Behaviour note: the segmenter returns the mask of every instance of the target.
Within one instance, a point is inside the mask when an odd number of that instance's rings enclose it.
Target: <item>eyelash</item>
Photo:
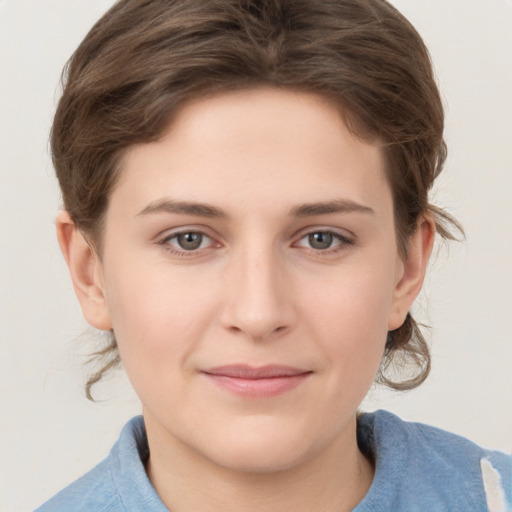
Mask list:
[[[338,243],[325,249],[317,249],[310,247],[302,247],[319,255],[326,255],[340,252],[347,246],[354,245],[355,241],[351,238],[331,230],[322,230],[320,229],[307,232],[300,237],[298,241],[294,243],[294,247],[303,240],[311,236],[321,234],[325,236],[332,236]],[[214,242],[214,246],[220,247],[221,243],[215,243],[212,238],[202,231],[189,229],[175,232],[167,236],[160,241],[158,245],[162,246],[165,250],[175,256],[186,257],[196,256],[203,247],[191,250],[178,249],[170,244],[170,241],[176,239],[181,235],[199,235],[202,237],[201,242],[201,246],[206,238]]]

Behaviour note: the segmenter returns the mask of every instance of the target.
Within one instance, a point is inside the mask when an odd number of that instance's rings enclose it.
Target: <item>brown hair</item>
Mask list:
[[[443,135],[444,113],[427,49],[418,33],[400,13],[384,0],[119,0],[93,27],[69,61],[63,76],[63,91],[54,120],[51,139],[53,160],[63,195],[64,207],[101,256],[102,221],[120,170],[119,163],[124,151],[132,145],[158,140],[171,120],[173,113],[184,101],[202,95],[262,85],[296,89],[322,95],[338,105],[350,128],[361,137],[378,139],[383,142],[389,180],[393,191],[397,238],[400,252],[405,256],[408,241],[422,215],[433,215],[440,237],[454,239],[446,225],[460,227],[448,214],[428,203],[428,193],[447,156]],[[409,314],[401,327],[389,333],[378,381],[395,389],[411,389],[424,381],[430,369],[429,349],[414,319]],[[86,388],[89,399],[91,386],[120,361],[113,332],[107,346],[95,354],[102,360],[102,367],[89,378]],[[397,363],[401,366],[412,362],[416,372],[404,381],[394,383],[384,372]]]

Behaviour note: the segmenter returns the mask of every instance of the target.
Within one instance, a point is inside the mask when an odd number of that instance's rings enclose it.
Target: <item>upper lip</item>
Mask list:
[[[232,378],[247,379],[259,379],[296,376],[311,373],[310,371],[294,367],[282,365],[268,365],[256,367],[247,365],[240,365],[229,365],[210,368],[202,372],[204,373],[216,376],[223,376]]]

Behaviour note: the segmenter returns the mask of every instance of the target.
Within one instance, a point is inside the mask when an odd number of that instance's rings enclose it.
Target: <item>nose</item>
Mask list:
[[[226,285],[226,298],[221,316],[221,320],[223,327],[234,333],[243,334],[252,340],[261,341],[273,339],[291,330],[296,321],[297,317],[293,301],[293,289],[291,280],[287,278],[285,270],[272,251],[252,253],[248,251],[231,263]]]

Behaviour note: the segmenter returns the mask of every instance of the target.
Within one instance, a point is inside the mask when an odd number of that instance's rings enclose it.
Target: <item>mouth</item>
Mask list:
[[[222,389],[240,396],[256,398],[267,398],[283,394],[297,387],[314,372],[288,366],[276,365],[270,365],[259,367],[253,367],[246,365],[230,365],[228,366],[216,367],[200,372]]]

